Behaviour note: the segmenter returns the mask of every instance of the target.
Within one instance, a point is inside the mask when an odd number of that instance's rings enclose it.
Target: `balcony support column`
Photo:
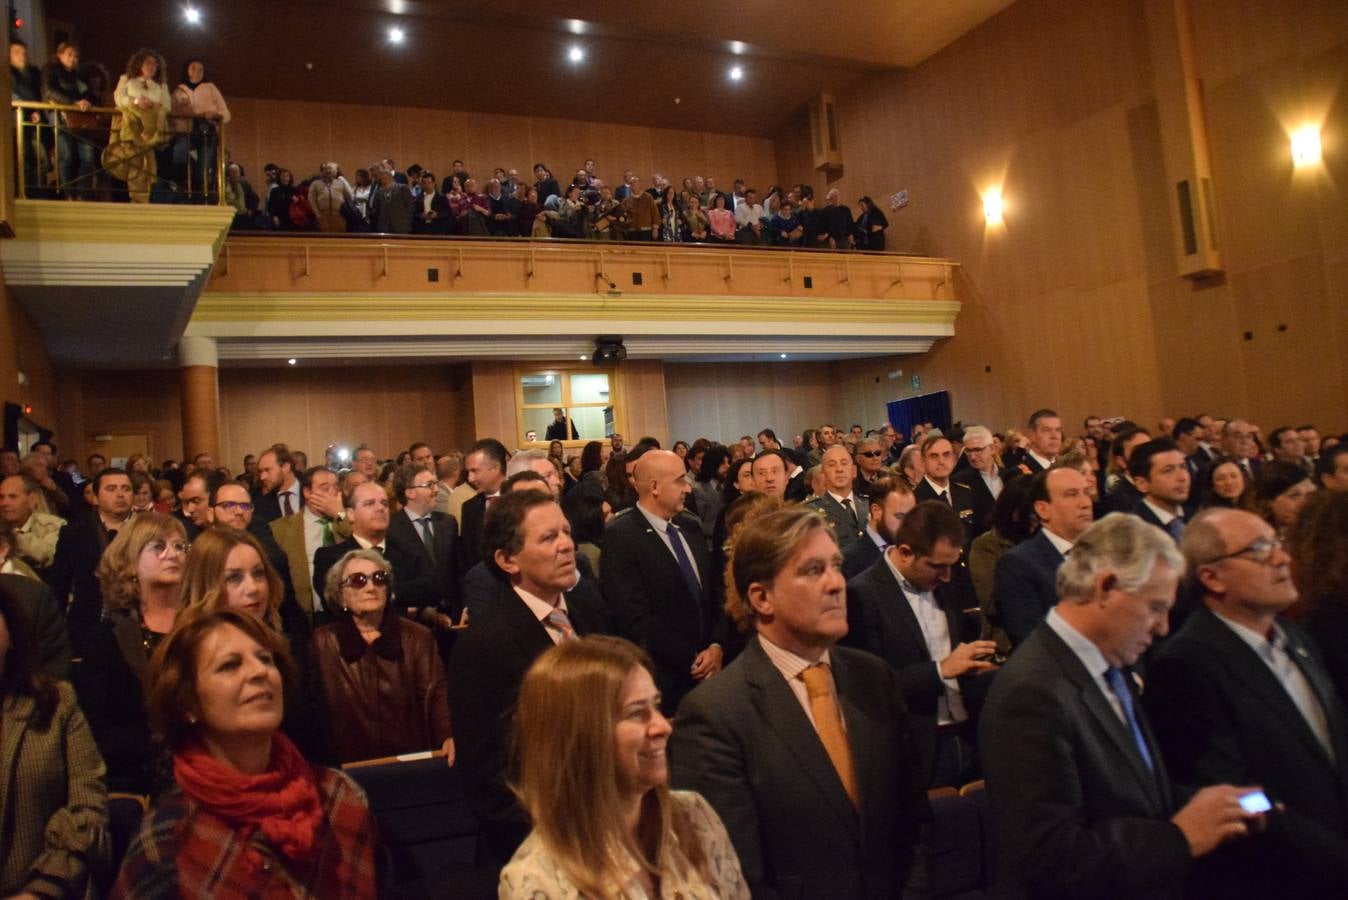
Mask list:
[[[189,461],[201,453],[207,453],[219,463],[219,447],[218,349],[214,338],[184,336],[179,342],[178,350],[184,461]]]

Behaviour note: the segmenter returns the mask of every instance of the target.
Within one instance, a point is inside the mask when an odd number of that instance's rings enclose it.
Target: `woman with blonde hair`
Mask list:
[[[146,752],[151,740],[144,710],[141,681],[153,651],[173,629],[180,606],[181,589],[189,546],[183,525],[174,518],[147,511],[127,520],[104,552],[96,570],[104,603],[103,620],[95,630],[75,678],[78,697],[106,765],[109,790],[149,794],[153,782],[152,757]]]
[[[183,616],[213,612],[218,609],[227,608],[246,613],[279,631],[281,626],[279,607],[284,594],[281,580],[256,538],[245,531],[222,527],[212,527],[203,532],[193,544],[182,586]]]
[[[124,175],[132,202],[147,203],[158,172],[156,152],[168,139],[167,118],[172,101],[166,84],[165,61],[160,53],[143,47],[129,58],[126,73],[121,76],[114,92],[116,105],[122,115],[117,142],[104,151],[104,164],[116,175]],[[120,154],[110,167],[107,156],[115,152]]]
[[[663,715],[646,652],[617,637],[597,636],[563,641],[540,656],[523,680],[514,719],[518,773],[515,788],[535,827],[500,875],[500,898],[639,898],[682,897],[691,900],[750,897],[725,826],[710,805],[697,793],[669,790],[665,749],[673,726]]]

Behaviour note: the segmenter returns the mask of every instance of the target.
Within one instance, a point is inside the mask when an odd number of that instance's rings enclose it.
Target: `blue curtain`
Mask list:
[[[947,390],[889,402],[887,406],[888,420],[895,429],[903,433],[905,440],[910,440],[915,424],[930,422],[944,431],[950,428],[952,421],[950,399]]]

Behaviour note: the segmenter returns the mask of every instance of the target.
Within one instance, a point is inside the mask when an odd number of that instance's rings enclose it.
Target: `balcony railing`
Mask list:
[[[166,130],[144,126],[133,113],[117,108],[16,101],[12,103],[15,117],[16,196],[32,199],[66,199],[126,202],[221,204],[225,203],[225,145],[223,124],[205,117],[168,114]]]

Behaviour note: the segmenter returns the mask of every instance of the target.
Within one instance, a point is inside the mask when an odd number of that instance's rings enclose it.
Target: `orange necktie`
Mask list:
[[[824,663],[817,663],[802,671],[800,676],[804,682],[818,734],[830,759],[834,766],[853,805],[859,808],[859,797],[850,748],[836,700],[833,678],[829,666]]]

